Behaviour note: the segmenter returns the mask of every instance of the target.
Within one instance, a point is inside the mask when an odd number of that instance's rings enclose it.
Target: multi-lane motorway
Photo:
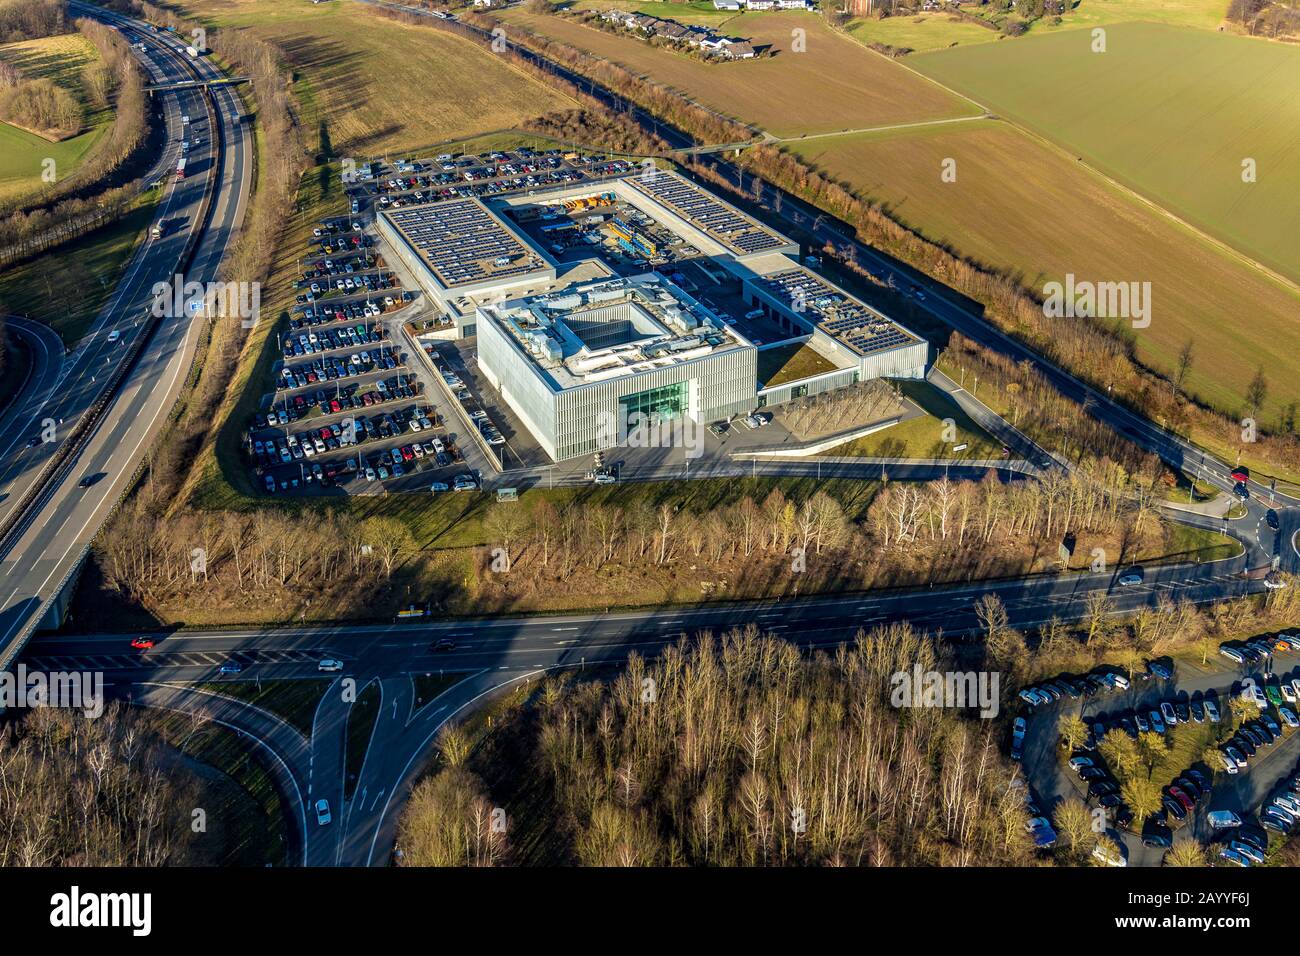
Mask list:
[[[243,217],[252,177],[251,138],[233,89],[218,86],[209,96],[196,89],[165,93],[166,146],[154,169],[165,181],[165,194],[154,215],[164,234],[138,248],[110,300],[89,331],[62,362],[52,387],[43,395],[24,396],[19,419],[0,438],[0,587],[0,667],[8,665],[131,481],[148,448],[163,427],[184,382],[200,332],[199,324],[183,315],[163,317],[147,335],[156,282],[170,282],[181,268],[187,281],[212,282]],[[134,46],[145,69],[156,82],[221,75],[207,60],[186,58],[182,41],[96,9],[74,3],[77,13],[102,19],[119,28]],[[65,444],[98,405],[104,409],[67,460]],[[172,174],[185,139],[194,143],[187,154],[187,177],[177,182]],[[130,360],[130,370],[119,383],[114,380]]]

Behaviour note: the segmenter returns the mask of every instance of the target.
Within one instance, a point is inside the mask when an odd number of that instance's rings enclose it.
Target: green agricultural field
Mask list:
[[[1105,53],[1092,53],[1091,31],[1077,30],[993,45],[972,46],[915,56],[908,63],[1049,139],[1202,230],[1295,281],[1300,282],[1300,76],[1300,48],[1161,24],[1129,23],[1107,28]],[[1253,161],[1257,181],[1243,182],[1243,162]],[[1219,314],[1244,318],[1252,313],[1243,307]]]
[[[60,178],[71,174],[85,158],[112,121],[112,109],[91,110],[87,105],[84,130],[76,136],[57,142],[4,123],[0,123],[0,203],[40,189],[46,160],[54,160],[54,173]],[[18,67],[28,79],[44,78],[70,90],[86,105],[80,75],[81,69],[99,59],[95,47],[77,33],[0,45],[0,60]]]
[[[1270,385],[1270,411],[1300,395],[1300,295],[1244,264],[1030,136],[998,121],[979,121],[903,131],[811,139],[795,145],[799,154],[860,194],[883,203],[908,226],[982,263],[1019,274],[1027,287],[1041,292],[1045,283],[1073,272],[1079,278],[1151,281],[1152,321],[1147,329],[1133,330],[1139,359],[1158,369],[1171,370],[1181,345],[1194,336],[1197,354],[1187,388],[1206,400],[1235,411],[1256,368],[1263,362]],[[957,181],[944,183],[939,174],[946,158],[956,160]]]

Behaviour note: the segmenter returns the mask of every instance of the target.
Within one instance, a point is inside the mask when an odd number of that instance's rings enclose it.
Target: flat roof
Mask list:
[[[626,176],[622,181],[677,215],[734,254],[743,257],[781,249],[792,245],[791,240],[771,230],[709,192],[671,172],[656,170],[652,172]]]
[[[513,279],[548,270],[548,264],[477,198],[462,198],[386,211],[380,213],[415,251],[442,287],[449,290],[490,282]]]
[[[898,324],[807,269],[797,266],[762,275],[750,281],[784,304],[790,311],[810,321],[827,334],[859,355],[867,356],[918,343],[922,340]]]
[[[516,345],[553,392],[635,375],[734,350],[756,347],[692,297],[656,272],[636,276],[608,279],[571,286],[557,291],[480,307],[480,311]]]

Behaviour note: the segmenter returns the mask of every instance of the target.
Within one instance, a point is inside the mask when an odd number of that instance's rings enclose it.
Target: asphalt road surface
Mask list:
[[[107,378],[124,358],[154,302],[154,283],[171,281],[191,230],[199,227],[200,208],[209,179],[213,180],[210,219],[199,238],[186,280],[204,282],[216,280],[219,265],[242,220],[252,175],[251,139],[233,90],[223,87],[212,92],[219,128],[209,130],[201,91],[189,90],[166,94],[167,143],[160,168],[172,169],[180,153],[179,140],[196,133],[182,129],[182,111],[191,117],[202,142],[189,150],[186,179],[170,184],[155,217],[167,225],[163,238],[147,242],[137,250],[106,308],[66,362],[53,393],[40,407],[31,410],[34,421],[4,438],[0,450],[0,522],[34,484],[43,479],[42,468],[77,421],[102,395]],[[0,665],[7,664],[69,574],[129,483],[149,446],[161,430],[180,391],[198,339],[201,324],[181,315],[163,319],[87,441],[77,450],[75,465],[52,484],[20,520],[0,559]],[[128,40],[147,44],[140,58],[154,80],[186,78],[181,43],[173,37],[126,28]],[[56,442],[28,444],[45,418],[57,422]],[[79,6],[77,10],[123,27],[127,19]],[[209,75],[218,75],[215,67],[200,58],[196,68]],[[219,158],[212,150],[218,136],[222,147]],[[121,335],[117,341],[108,341],[114,329]],[[81,488],[83,477],[94,482]]]

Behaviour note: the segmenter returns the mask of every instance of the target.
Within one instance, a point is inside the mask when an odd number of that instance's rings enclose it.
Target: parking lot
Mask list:
[[[522,149],[476,154],[443,153],[438,156],[386,164],[377,161],[361,165],[348,191],[356,200],[352,211],[397,209],[406,206],[457,198],[498,196],[540,188],[588,181],[625,173],[632,167],[630,162],[601,155],[555,149],[544,151]]]
[[[1186,834],[1209,846],[1210,861],[1226,865],[1250,865],[1249,850],[1220,857],[1220,851],[1246,832],[1289,834],[1300,818],[1285,807],[1300,756],[1300,668],[1297,664],[1300,636],[1258,639],[1243,661],[1229,660],[1233,670],[1178,676],[1167,658],[1134,675],[1131,681],[1115,668],[1086,675],[1038,682],[1020,693],[1038,695],[1038,702],[1030,705],[1023,739],[1012,750],[1022,750],[1033,801],[1049,816],[1057,799],[1078,795],[1094,806],[1105,808],[1118,829],[1112,833],[1124,846],[1128,865],[1158,865],[1168,844]],[[1197,728],[1212,744],[1187,758],[1187,763],[1167,780],[1159,779],[1161,809],[1150,819],[1132,820],[1107,762],[1097,745],[1104,736],[1117,733],[1135,740],[1145,732],[1165,737],[1181,726]],[[1087,729],[1087,738],[1068,754],[1059,747],[1055,712],[1072,713],[1076,708]],[[1224,815],[1241,821],[1245,826],[1221,826]],[[1234,706],[1244,715],[1234,722]]]
[[[356,217],[328,218],[312,228],[315,251],[302,261],[295,304],[286,326],[277,332],[279,354],[270,391],[247,431],[245,450],[258,487],[272,494],[374,494],[392,490],[421,491],[463,490],[477,484],[477,468],[469,473],[453,428],[449,430],[423,375],[410,369],[410,347],[399,333],[406,309],[417,297],[402,288]]]

